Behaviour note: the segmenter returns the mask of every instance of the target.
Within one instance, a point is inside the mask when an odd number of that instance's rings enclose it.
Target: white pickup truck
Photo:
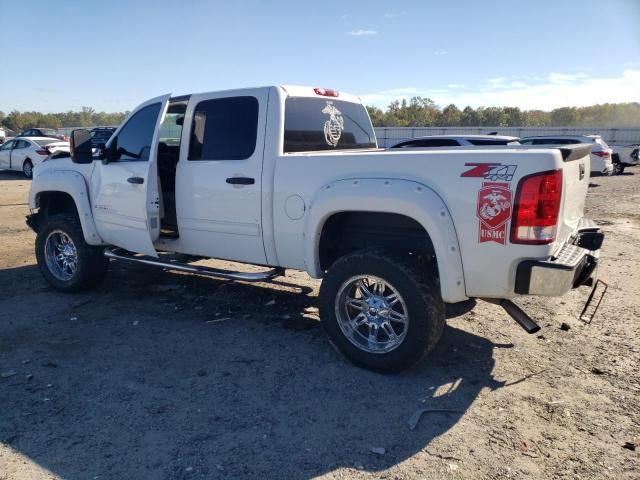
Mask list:
[[[593,283],[602,236],[594,223],[582,217],[588,182],[590,145],[564,148],[506,147],[428,151],[379,149],[367,111],[357,97],[332,90],[292,86],[279,86],[153,98],[136,108],[105,145],[92,155],[90,135],[85,129],[72,133],[70,158],[51,159],[36,168],[30,192],[28,223],[36,233],[36,256],[43,276],[55,289],[78,292],[96,285],[104,276],[111,258],[240,281],[267,281],[289,269],[305,270],[312,278],[323,278],[319,300],[320,316],[332,343],[356,364],[376,370],[397,371],[414,364],[439,340],[445,321],[444,305],[479,297],[499,304],[530,333],[540,328],[509,299],[522,295],[559,296],[576,287]],[[263,272],[233,272],[166,260],[169,253],[230,260],[266,267]]]

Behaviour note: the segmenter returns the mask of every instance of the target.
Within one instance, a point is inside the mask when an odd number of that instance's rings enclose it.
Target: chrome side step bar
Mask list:
[[[105,257],[159,267],[177,271],[200,274],[201,275],[230,280],[249,282],[261,282],[268,281],[278,276],[284,276],[285,272],[284,268],[278,267],[262,272],[235,272],[216,269],[210,267],[191,265],[184,263],[170,262],[143,255],[136,255],[119,248],[107,248],[104,252]]]

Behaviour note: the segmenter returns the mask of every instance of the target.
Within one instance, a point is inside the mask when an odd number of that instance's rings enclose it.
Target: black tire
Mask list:
[[[614,175],[621,175],[623,174],[626,166],[620,163],[616,163],[618,164],[614,164]]]
[[[24,175],[28,178],[32,178],[33,174],[33,164],[30,159],[26,159],[23,163],[22,170]]]
[[[380,249],[368,249],[349,254],[336,261],[329,269],[320,288],[319,301],[320,315],[322,322],[332,344],[350,360],[357,365],[371,370],[385,372],[397,372],[412,366],[424,357],[437,343],[442,333],[445,323],[445,307],[441,296],[439,282],[433,266],[420,261],[416,256]],[[392,350],[384,353],[366,351],[353,343],[343,331],[336,313],[336,305],[342,286],[352,278],[359,275],[368,275],[378,277],[393,287],[403,299],[409,320],[406,333],[401,343]]]
[[[79,219],[73,214],[56,214],[45,218],[39,229],[35,244],[35,251],[38,265],[42,274],[47,282],[56,289],[65,292],[77,292],[90,289],[100,283],[105,277],[108,267],[108,259],[104,257],[102,248],[89,245],[85,242]],[[70,238],[75,248],[75,270],[69,279],[61,279],[52,271],[52,267],[48,265],[45,250],[47,239],[54,232],[62,232]]]

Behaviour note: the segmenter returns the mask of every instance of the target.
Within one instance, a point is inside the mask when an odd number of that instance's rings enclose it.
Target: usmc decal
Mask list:
[[[477,208],[477,215],[479,219],[479,243],[488,242],[492,241],[500,244],[505,245],[506,241],[506,236],[507,224],[511,216],[512,208],[512,192],[508,183],[494,182],[484,182],[478,193]]]
[[[341,112],[335,107],[331,101],[327,101],[325,106],[321,112],[329,116],[329,119],[324,122],[324,131],[325,139],[328,145],[335,147],[337,146],[344,128],[344,121]]]

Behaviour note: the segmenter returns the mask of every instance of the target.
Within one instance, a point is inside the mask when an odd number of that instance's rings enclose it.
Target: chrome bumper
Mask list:
[[[593,285],[596,279],[599,252],[604,236],[597,228],[590,228],[578,232],[572,243],[565,243],[556,255],[546,260],[525,260],[518,265],[516,273],[515,293],[520,294],[548,296],[562,296],[571,289],[584,285]]]

